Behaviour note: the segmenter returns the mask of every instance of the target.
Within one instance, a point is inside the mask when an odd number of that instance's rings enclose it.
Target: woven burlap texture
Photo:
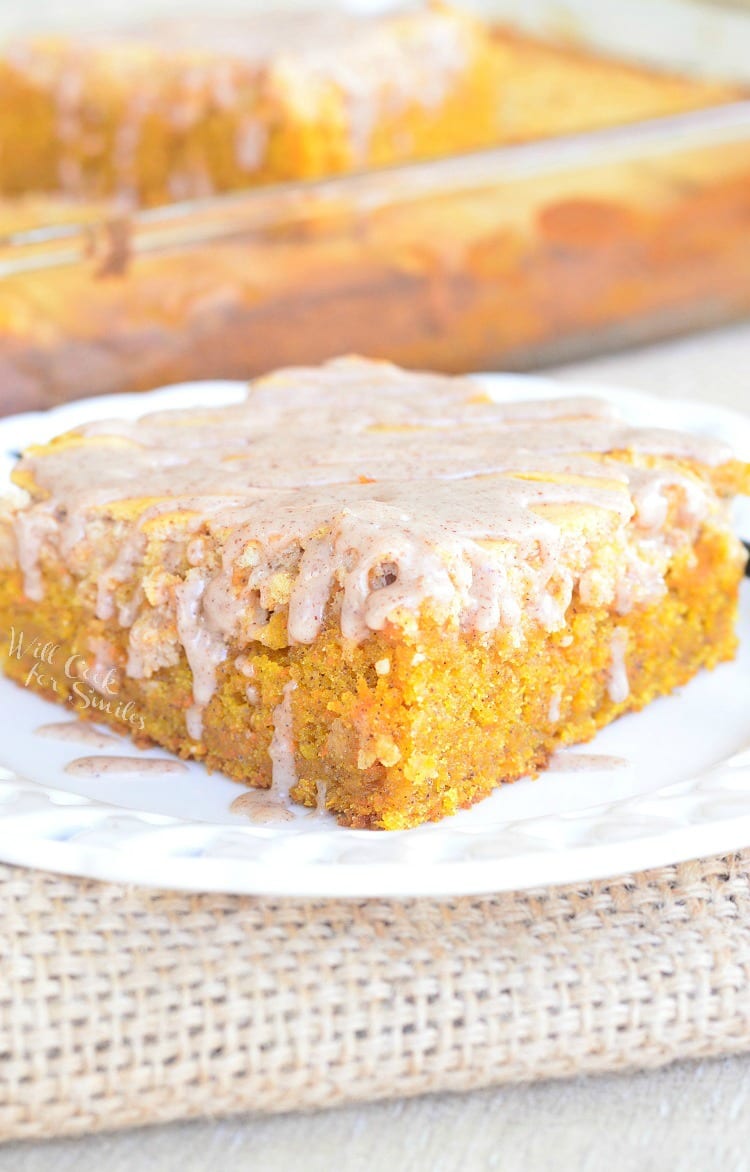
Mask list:
[[[42,1137],[246,1110],[269,1112],[563,1075],[657,1065],[677,1059],[750,1049],[750,856],[749,852],[576,887],[452,900],[330,902],[157,892],[0,866],[0,917],[3,957],[0,991],[0,1138]]]

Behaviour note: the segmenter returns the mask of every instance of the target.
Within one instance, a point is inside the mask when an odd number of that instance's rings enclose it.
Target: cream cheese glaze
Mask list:
[[[252,384],[244,401],[231,407],[165,411],[132,420],[96,421],[23,456],[18,477],[32,488],[32,500],[9,516],[27,594],[34,600],[44,596],[44,563],[51,556],[67,564],[84,607],[130,630],[129,675],[143,678],[186,655],[194,679],[194,704],[188,715],[190,737],[201,737],[201,713],[214,692],[218,668],[231,652],[235,657],[265,634],[274,611],[285,614],[288,643],[310,644],[326,621],[337,621],[346,640],[360,641],[389,622],[414,623],[425,605],[441,620],[483,633],[504,626],[520,641],[529,621],[560,630],[575,590],[585,604],[610,606],[622,613],[665,592],[664,575],[675,549],[692,541],[707,516],[723,524],[723,506],[707,481],[691,471],[685,461],[719,466],[732,452],[712,440],[668,431],[630,427],[602,400],[578,398],[496,404],[474,380],[402,371],[390,365],[349,358],[316,368],[286,370]],[[668,460],[648,468],[650,456]]]

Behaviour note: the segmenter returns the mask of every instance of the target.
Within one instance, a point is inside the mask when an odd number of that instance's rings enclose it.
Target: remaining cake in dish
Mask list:
[[[0,192],[12,194],[49,189],[90,197],[114,193],[142,203],[161,203],[272,181],[310,178],[666,114],[730,99],[731,88],[674,77],[564,51],[494,29],[457,10],[436,3],[369,17],[328,11],[172,22],[113,35],[46,38],[8,45],[0,57]]]
[[[319,362],[349,350],[444,372],[529,366],[746,314],[750,305],[749,150],[736,136],[680,127],[657,149],[653,143],[556,153],[553,143],[519,166],[501,150],[466,158],[465,152],[653,118],[732,101],[737,87],[681,78],[537,41],[441,5],[417,5],[389,14],[246,14],[227,23],[210,16],[123,32],[0,45],[0,414],[46,406],[82,395],[135,390],[204,377],[246,378],[281,365]],[[246,187],[243,197],[182,201]],[[407,165],[429,157],[428,168]]]
[[[0,64],[0,189],[12,193],[41,189],[100,195],[114,192],[147,203],[161,203],[275,180],[311,178],[378,164],[481,146],[493,140],[496,122],[493,43],[487,30],[469,16],[436,5],[378,16],[327,11],[263,14],[234,19],[181,20],[116,34],[38,39],[7,46]]]
[[[499,784],[540,769],[557,746],[590,738],[597,728],[734,654],[737,596],[746,557],[727,520],[727,498],[750,487],[750,470],[720,444],[703,438],[628,426],[601,400],[496,403],[472,380],[405,372],[386,364],[344,358],[319,368],[286,370],[252,384],[245,400],[229,407],[158,412],[133,422],[97,421],[24,453],[13,478],[29,497],[7,507],[0,530],[0,629],[6,641],[5,669],[14,679],[75,705],[78,688],[95,689],[87,714],[128,730],[134,713],[146,737],[255,787],[273,787],[279,797],[328,808],[349,826],[403,828],[445,816],[489,794]],[[57,647],[43,672],[30,671],[32,641]]]

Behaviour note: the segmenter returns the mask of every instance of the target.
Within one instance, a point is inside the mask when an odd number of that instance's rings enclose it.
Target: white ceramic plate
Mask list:
[[[58,707],[0,678],[0,860],[71,874],[173,888],[297,896],[366,897],[449,896],[587,880],[750,845],[750,581],[743,590],[741,626],[742,648],[737,661],[701,675],[685,689],[613,724],[588,745],[566,751],[557,770],[503,788],[481,804],[439,824],[391,834],[339,828],[330,816],[300,811],[291,821],[256,826],[228,809],[241,790],[231,782],[192,763],[186,773],[128,777],[75,778],[64,771],[66,764],[91,748],[42,738],[34,731],[41,725],[70,717]],[[190,384],[149,394],[100,398],[0,421],[0,494],[4,491],[15,450],[94,417],[132,416],[159,407],[227,403],[243,395],[241,383]],[[728,439],[741,454],[750,457],[750,417],[704,404],[661,400],[637,393],[603,388],[596,392],[616,402],[632,422],[684,428]],[[571,395],[575,388],[522,376],[483,376],[498,399]],[[750,506],[737,516],[741,531],[750,536]],[[570,758],[583,756],[588,768],[563,769]],[[120,753],[136,753],[124,739]],[[154,748],[145,757],[168,757]],[[118,753],[116,744],[100,752]]]

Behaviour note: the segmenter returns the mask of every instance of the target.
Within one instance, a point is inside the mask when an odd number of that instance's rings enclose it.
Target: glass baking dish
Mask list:
[[[85,395],[141,389],[188,379],[250,376],[283,364],[315,362],[341,352],[357,352],[413,366],[458,371],[481,368],[528,368],[734,319],[750,312],[750,100],[666,119],[318,182],[269,187],[125,215],[94,211],[76,220],[12,232],[0,241],[0,413],[33,408]]]

